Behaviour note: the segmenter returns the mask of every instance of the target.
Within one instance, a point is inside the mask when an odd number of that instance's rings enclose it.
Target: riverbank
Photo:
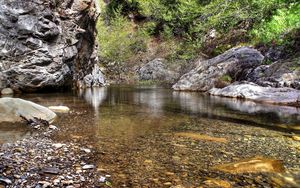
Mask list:
[[[52,138],[59,130],[48,129],[45,131],[37,131],[34,136],[20,140],[14,143],[8,143],[1,145],[0,152],[0,162],[1,160],[0,170],[1,174],[0,179],[0,187],[41,187],[66,187],[71,188],[100,186],[105,184],[108,178],[100,174],[94,164],[94,158],[95,152],[88,143],[65,142],[61,143],[57,142]]]

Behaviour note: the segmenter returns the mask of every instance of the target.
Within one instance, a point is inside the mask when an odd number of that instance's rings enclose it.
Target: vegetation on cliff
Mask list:
[[[111,0],[109,3],[99,0],[102,6],[102,13],[98,25],[99,34],[98,38],[101,44],[100,55],[105,60],[109,60],[127,62],[131,60],[136,60],[136,54],[142,54],[149,57],[149,51],[154,51],[160,55],[170,60],[190,60],[196,57],[201,52],[211,56],[217,55],[232,47],[240,45],[254,45],[264,50],[273,46],[283,46],[286,53],[291,52],[299,46],[300,20],[300,3],[296,0],[214,0],[115,0]]]

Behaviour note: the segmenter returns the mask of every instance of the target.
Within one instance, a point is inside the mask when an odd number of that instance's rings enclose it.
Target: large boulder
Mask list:
[[[138,72],[138,76],[140,81],[147,81],[151,80],[152,81],[156,81],[168,83],[174,83],[179,77],[179,73],[175,72],[176,71],[171,70],[164,64],[164,60],[160,58],[157,58],[147,63],[140,68],[137,72]]]
[[[238,83],[239,82],[232,84],[222,89],[214,88],[209,91],[209,94],[217,96],[230,97],[235,98],[248,99],[259,102],[266,103],[278,104],[283,105],[300,106],[300,91],[295,89],[285,87],[281,88],[263,87],[253,83],[248,82],[244,82]]]
[[[59,1],[37,0],[0,0],[0,89],[9,87],[15,90],[32,91],[48,88],[56,88],[74,85],[83,80],[86,75],[91,74],[96,63],[96,56],[94,55],[96,50],[95,37],[96,32],[95,27],[98,14],[96,10],[96,0],[63,0]]]
[[[253,70],[248,76],[247,80],[255,83],[259,85],[267,87],[267,86],[274,87],[289,87],[300,90],[300,59],[299,57],[297,58],[293,58],[285,60],[278,61],[270,65],[262,65]]]
[[[4,98],[0,98],[0,123],[3,122],[18,122],[22,121],[21,115],[27,119],[33,119],[34,117],[49,121],[49,122],[53,122],[56,118],[56,114],[47,108],[29,101],[17,98],[10,98],[6,97]]]
[[[252,48],[248,47],[240,47],[238,48],[234,48],[214,58],[204,61],[199,61],[197,67],[189,72],[183,75],[177,83],[173,87],[174,90],[202,91],[204,92],[209,90],[215,87],[220,87],[220,82],[224,81],[231,82],[245,80],[247,75],[249,71],[255,68],[261,64],[264,58],[262,54],[258,51]]]

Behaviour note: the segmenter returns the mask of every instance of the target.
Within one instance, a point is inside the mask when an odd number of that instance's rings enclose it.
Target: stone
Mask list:
[[[6,88],[1,90],[1,95],[13,95],[14,93],[14,91],[10,88]]]
[[[56,89],[64,87],[76,86],[77,82],[83,82],[85,75],[92,74],[93,68],[98,62],[97,56],[96,31],[96,20],[99,14],[99,10],[95,0],[86,1],[82,0],[71,1],[69,0],[61,0],[58,5],[56,1],[38,0],[13,0],[15,1],[0,0],[0,18],[1,22],[0,37],[0,89],[10,87],[22,91],[29,92],[46,89]],[[83,7],[86,7],[83,12]]]
[[[175,136],[184,137],[196,140],[200,140],[213,142],[217,142],[226,143],[228,142],[227,139],[223,138],[219,138],[206,135],[199,134],[195,133],[186,132],[182,132],[180,133],[175,133]]]
[[[231,49],[224,53],[214,58],[204,61],[199,61],[197,66],[189,72],[185,74],[181,77],[177,83],[172,86],[173,90],[198,91],[205,92],[215,87],[224,87],[232,82],[237,81],[245,80],[249,71],[259,66],[262,62],[264,58],[262,54],[256,50],[252,48],[248,47],[239,47]]]
[[[292,58],[285,60],[276,61],[270,65],[262,65],[258,67],[249,73],[247,77],[247,81],[253,82],[261,86],[268,87],[289,87],[300,90],[300,59],[299,57],[297,58]]]
[[[141,67],[137,70],[138,77],[140,81],[157,81],[169,83],[174,83],[179,77],[179,73],[176,72],[167,67],[164,63],[164,59],[158,58],[155,59],[147,63]]]
[[[281,173],[285,171],[282,161],[278,160],[260,157],[254,157],[256,158],[251,158],[231,163],[219,165],[215,166],[214,169],[225,172],[234,174],[247,173],[260,173],[264,172],[277,173]]]
[[[0,182],[4,182],[6,184],[12,184],[12,181],[9,179],[4,177],[0,177]]]
[[[49,122],[53,122],[56,118],[56,114],[47,108],[45,107],[32,102],[17,98],[13,98],[3,97],[5,98],[0,98],[0,122],[21,122],[22,120],[21,116],[25,117],[27,119],[33,119],[34,117],[39,118],[45,120]]]
[[[60,173],[60,170],[58,168],[52,167],[44,167],[42,170],[42,172],[48,174],[52,174],[56,175]]]
[[[54,143],[56,144],[51,145],[57,149],[59,149],[63,147],[64,146],[66,145],[64,144],[58,143]]]
[[[292,139],[296,141],[300,141],[300,136],[298,136],[294,135],[293,137],[292,135]]]
[[[69,113],[70,109],[68,107],[64,106],[49,106],[48,108],[54,112],[57,113]]]
[[[82,168],[83,170],[92,169],[96,167],[93,165],[84,165]]]
[[[296,106],[300,106],[300,91],[295,89],[289,88],[279,88],[263,87],[253,83],[245,82],[237,82],[235,83],[230,85],[226,87],[221,89],[217,88],[214,88],[209,91],[209,94],[216,96],[221,96],[226,97],[246,99],[252,100],[258,102],[275,104],[286,105]]]
[[[54,130],[58,130],[58,128],[57,127],[53,125],[49,125],[49,129]]]

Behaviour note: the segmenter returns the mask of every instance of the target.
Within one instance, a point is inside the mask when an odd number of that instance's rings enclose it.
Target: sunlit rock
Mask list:
[[[9,98],[5,97],[7,98],[0,98],[0,122],[18,122],[22,121],[21,115],[27,119],[33,119],[34,117],[49,121],[49,122],[53,122],[55,120],[56,116],[54,112],[47,108],[43,106],[36,104],[32,102],[17,98]]]
[[[219,165],[213,168],[220,171],[236,174],[243,173],[256,173],[267,172],[280,173],[285,171],[282,161],[278,160],[260,157],[254,157],[256,158],[252,158],[239,161],[227,164]]]
[[[253,100],[258,102],[285,105],[300,106],[300,91],[295,89],[289,88],[278,88],[264,87],[254,84],[255,83],[244,82],[238,83],[238,82],[221,89],[216,88],[210,89],[209,94],[217,96],[218,96],[247,99]]]

